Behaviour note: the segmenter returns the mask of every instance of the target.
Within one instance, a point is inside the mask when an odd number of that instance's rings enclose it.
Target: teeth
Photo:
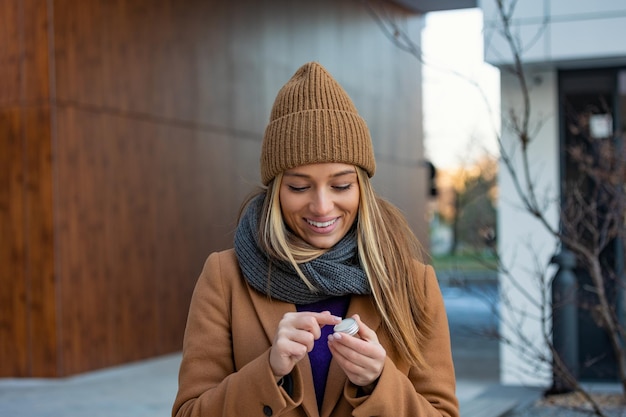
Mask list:
[[[335,223],[337,219],[335,219],[325,222],[317,222],[310,220],[307,219],[307,222],[312,225],[316,227],[322,228],[327,227]]]

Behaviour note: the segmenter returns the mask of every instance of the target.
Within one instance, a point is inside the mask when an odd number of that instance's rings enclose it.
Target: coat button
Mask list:
[[[273,411],[271,407],[266,405],[263,408],[263,412],[265,416],[269,416],[268,417],[273,415]]]

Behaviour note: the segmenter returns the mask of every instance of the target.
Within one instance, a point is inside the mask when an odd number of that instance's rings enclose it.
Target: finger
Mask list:
[[[358,363],[367,358],[375,356],[372,352],[373,348],[371,343],[360,339],[359,338],[341,333],[335,333],[328,336],[329,345],[333,351],[338,353],[342,357],[351,362]]]
[[[283,376],[291,372],[296,363],[300,361],[306,354],[306,350],[303,345],[286,340],[282,340],[273,346],[270,352],[270,366],[274,375],[279,376]]]
[[[344,371],[349,379],[351,381],[357,385],[366,385],[377,379],[380,375],[381,366],[374,360],[361,355],[353,356],[355,352],[335,347],[330,347],[330,349],[334,359],[337,363]],[[345,351],[346,355],[343,354]]]
[[[320,337],[321,333],[318,326],[316,331],[303,330],[292,326],[285,326],[280,328],[279,329],[275,341],[275,343],[281,342],[284,343],[288,342],[297,343],[304,346],[308,352],[313,348],[315,340]]]
[[[355,314],[351,317],[356,320],[359,326],[359,329],[357,333],[361,339],[365,340],[369,342],[378,344],[379,342],[376,332],[372,329],[367,326],[360,318],[359,314]]]
[[[277,353],[284,358],[294,358],[298,360],[305,356],[308,351],[307,344],[300,341],[295,340],[287,338],[282,338],[277,341],[275,345]]]
[[[325,325],[333,325],[333,326],[341,322],[342,318],[331,314],[329,311],[325,311],[321,313],[314,313],[318,323],[322,328]]]
[[[293,326],[297,329],[307,331],[313,334],[316,340],[321,336],[321,328],[327,325],[334,325],[341,321],[341,318],[333,315],[327,311],[322,313],[312,312],[307,312],[293,313],[298,315],[293,322]]]
[[[376,340],[370,341],[340,333],[335,333],[328,336],[328,343],[332,353],[337,353],[350,362],[365,366],[372,360],[376,363],[382,364],[386,355],[386,351],[382,345]]]
[[[274,372],[274,375],[281,376],[289,373],[295,364],[305,357],[307,353],[313,350],[315,344],[315,340],[319,339],[321,335],[321,327],[327,324],[334,324],[342,319],[333,315],[327,311],[322,313],[310,312],[293,312],[285,314],[279,323],[270,355],[270,364]]]

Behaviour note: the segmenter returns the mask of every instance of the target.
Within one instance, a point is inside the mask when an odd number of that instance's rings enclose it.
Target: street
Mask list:
[[[499,344],[493,333],[497,328],[497,286],[495,282],[463,286],[456,286],[442,285],[441,289],[446,307],[451,335],[452,349],[457,378],[472,380],[499,381]]]

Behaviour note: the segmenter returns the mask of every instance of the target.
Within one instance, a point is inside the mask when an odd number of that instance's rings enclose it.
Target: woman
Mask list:
[[[310,62],[301,67],[278,93],[264,138],[261,156],[261,177],[265,188],[244,207],[235,236],[235,248],[209,256],[193,293],[185,335],[178,390],[172,416],[246,416],[391,416],[396,417],[459,416],[446,313],[433,269],[419,262],[419,244],[398,209],[377,196],[369,182],[376,168],[369,130],[345,91],[320,64]],[[334,326],[349,315],[358,323],[358,332],[354,336],[334,331]]]

